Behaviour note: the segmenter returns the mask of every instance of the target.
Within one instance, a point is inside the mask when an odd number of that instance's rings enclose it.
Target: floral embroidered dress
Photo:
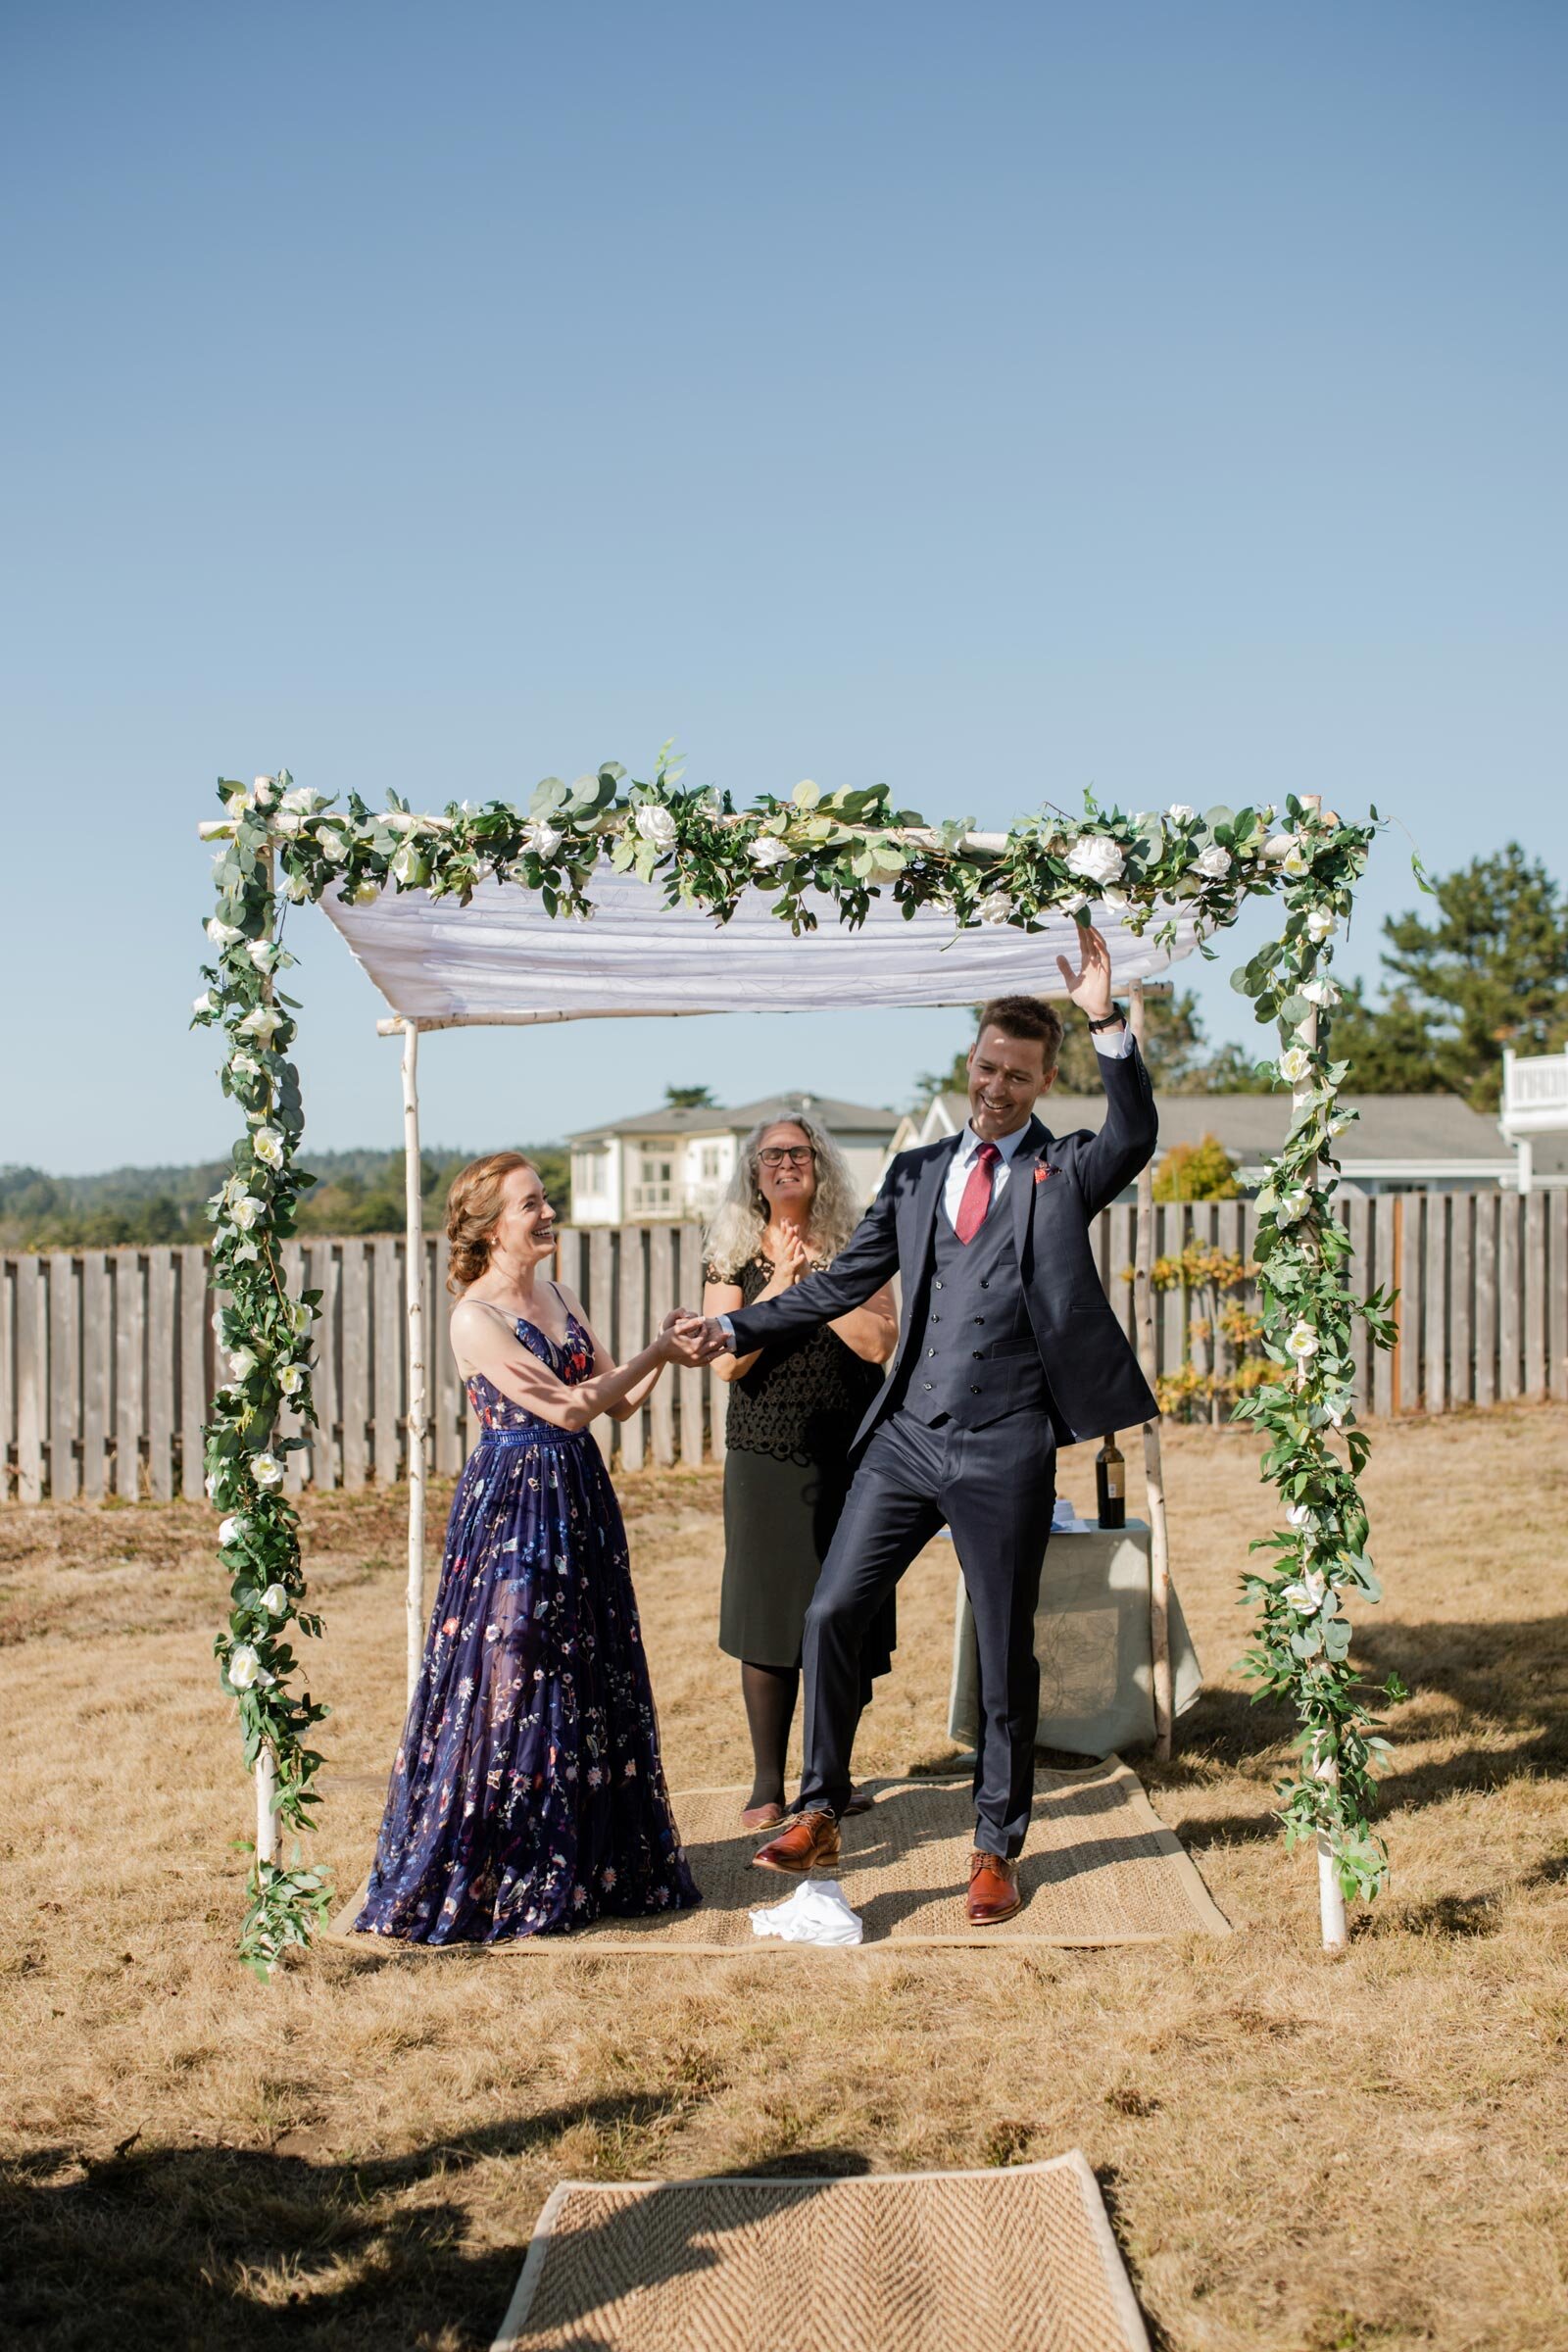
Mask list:
[[[691,1906],[701,1899],[681,1849],[661,1765],[658,1729],[619,1507],[593,1438],[541,1421],[477,1375],[466,1386],[483,1433],[454,1495],[441,1579],[424,1654],[398,1753],[359,1931],[433,1944],[493,1941],[570,1929],[604,1915],[630,1916]],[[517,1339],[569,1386],[591,1376],[592,1339],[572,1316],[562,1347],[520,1319]]]

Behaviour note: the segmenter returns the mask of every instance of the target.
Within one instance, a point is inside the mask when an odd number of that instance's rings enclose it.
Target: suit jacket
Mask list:
[[[1157,1141],[1157,1121],[1149,1074],[1136,1046],[1121,1058],[1100,1057],[1108,1114],[1099,1134],[1083,1129],[1057,1138],[1035,1115],[1011,1162],[1007,1186],[991,1213],[1010,1220],[1028,1317],[1053,1397],[1072,1439],[1078,1441],[1153,1419],[1158,1408],[1100,1281],[1090,1239],[1091,1221],[1152,1159]],[[902,1326],[891,1373],[856,1433],[858,1449],[902,1396],[899,1371],[911,1329],[923,1323],[936,1215],[959,1137],[899,1154],[859,1225],[831,1265],[803,1279],[779,1297],[731,1314],[737,1353],[841,1315],[861,1304],[897,1273],[902,1277]]]

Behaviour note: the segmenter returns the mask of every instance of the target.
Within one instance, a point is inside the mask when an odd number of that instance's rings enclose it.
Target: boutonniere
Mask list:
[[[1033,1182],[1038,1186],[1046,1182],[1054,1172],[1050,1162],[1041,1162],[1036,1164],[1033,1174]]]

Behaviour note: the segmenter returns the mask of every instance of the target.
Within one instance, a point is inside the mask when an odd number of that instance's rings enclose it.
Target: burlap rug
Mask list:
[[[1197,1933],[1226,1935],[1230,1929],[1177,1838],[1158,1819],[1131,1769],[1116,1757],[1079,1772],[1040,1770],[1034,1818],[1020,1869],[1023,1909],[1002,1928],[972,1929],[963,1914],[974,1818],[968,1781],[917,1779],[870,1783],[877,1800],[871,1810],[842,1824],[842,1858],[835,1871],[847,1899],[863,1920],[864,1945],[1102,1945],[1158,1940]],[[729,1788],[676,1794],[673,1805],[703,1902],[694,1910],[645,1919],[601,1921],[568,1936],[518,1937],[481,1946],[428,1947],[352,1934],[364,1886],[333,1920],[329,1933],[363,1949],[423,1951],[451,1948],[540,1956],[594,1948],[677,1953],[763,1952],[807,1948],[753,1935],[749,1912],[787,1898],[795,1883],[749,1867],[760,1838],[737,1824],[745,1791]]]
[[[1091,2169],[1078,2151],[1050,2162],[984,2172],[824,2180],[718,2180],[661,2183],[561,2184],[546,2203],[493,2352],[1148,2352],[1148,2339]]]

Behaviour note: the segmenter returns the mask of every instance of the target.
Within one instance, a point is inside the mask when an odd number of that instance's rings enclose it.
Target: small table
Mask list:
[[[1152,1743],[1155,1737],[1150,1618],[1151,1538],[1148,1523],[1130,1519],[1124,1529],[1053,1533],[1048,1548],[1035,1626],[1035,1646],[1041,1669],[1041,1706],[1037,1744],[1092,1757]],[[949,1728],[952,1737],[973,1747],[979,1733],[978,1656],[973,1620],[960,1569],[957,1577]],[[1200,1668],[1172,1584],[1168,1599],[1174,1714],[1192,1706],[1202,1687]]]

